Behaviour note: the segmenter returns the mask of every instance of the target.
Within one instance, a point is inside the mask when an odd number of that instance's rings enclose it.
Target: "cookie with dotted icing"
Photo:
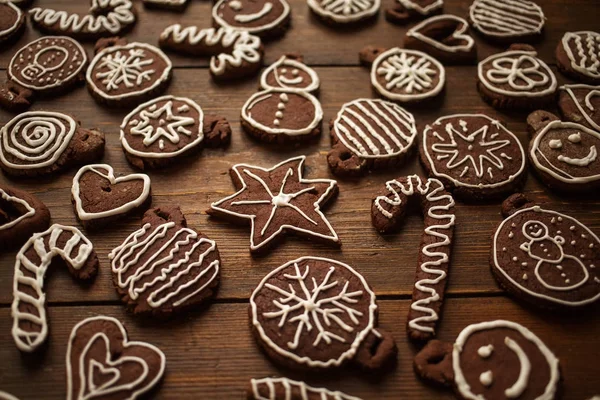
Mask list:
[[[542,10],[535,2],[528,0],[474,0],[469,9],[469,19],[473,28],[480,32],[483,36],[492,41],[501,42],[528,41],[537,38],[541,35],[546,19]]]
[[[596,85],[600,84],[600,33],[591,31],[579,31],[577,32],[566,32],[563,36],[557,47],[556,52],[557,66],[561,72],[570,77],[581,82]]]
[[[202,233],[188,227],[185,217],[178,207],[163,207],[148,210],[144,215],[141,228],[131,234],[109,254],[114,285],[123,302],[134,314],[167,315],[199,305],[214,296],[218,286],[221,263],[217,244]]]
[[[493,320],[469,325],[462,330],[453,344],[432,339],[415,357],[413,363],[416,374],[424,380],[432,384],[448,386],[453,388],[458,398],[465,399],[477,399],[500,400],[512,399],[529,400],[552,400],[558,398],[561,380],[559,360],[537,335],[525,327],[515,322],[504,320]]]
[[[341,25],[358,23],[375,18],[380,8],[381,0],[351,0],[347,1],[313,0],[308,0],[307,3],[312,12],[326,23],[333,25]]]
[[[482,98],[492,106],[499,109],[530,109],[541,108],[554,100],[557,87],[557,81],[555,75],[547,64],[537,57],[537,53],[532,46],[521,44],[514,44],[509,47],[508,51],[501,53],[493,54],[478,64],[478,79],[477,88]]]
[[[0,45],[5,45],[14,41],[24,32],[25,24],[25,13],[19,8],[11,2],[3,1],[0,4]]]
[[[387,20],[393,23],[403,25],[415,20],[423,19],[441,12],[443,8],[444,2],[443,0],[396,0],[393,6],[386,9],[385,15]]]
[[[420,150],[422,163],[431,176],[441,180],[458,197],[469,200],[477,200],[503,196],[521,188],[526,178],[526,159],[524,150],[516,136],[499,121],[482,114],[458,114],[442,117],[424,128]]]
[[[321,369],[339,367],[352,362],[367,369],[379,369],[396,356],[396,347],[393,338],[377,328],[378,309],[375,295],[362,275],[348,265],[331,259],[307,256],[287,262],[264,277],[251,295],[249,311],[252,330],[257,342],[271,359],[287,367],[297,369]]]
[[[172,11],[180,12],[184,11],[189,3],[189,0],[143,0],[144,6],[151,9],[156,9]]]
[[[72,166],[84,164],[100,159],[104,153],[105,138],[103,133],[96,130],[83,129],[77,121],[69,115],[56,112],[38,111],[24,112],[15,117],[0,129],[0,167],[7,174],[15,176],[31,177],[55,173]]]
[[[286,400],[361,400],[360,398],[348,395],[338,391],[332,391],[322,388],[312,387],[301,381],[297,381],[286,378],[280,378],[269,377],[258,379],[251,379],[247,399],[250,400],[271,400],[275,399]]]
[[[291,19],[291,8],[286,0],[218,0],[213,6],[212,11],[213,25],[216,27],[222,27],[250,33],[265,38],[271,38],[283,35],[289,27]]]
[[[581,84],[575,84],[573,85],[564,85],[559,88],[558,108],[564,120],[578,123],[594,130],[600,132],[600,86],[596,86]]]
[[[590,229],[574,218],[556,211],[545,209],[528,201],[523,195],[516,194],[508,198],[503,205],[503,214],[505,218],[494,233],[490,259],[492,273],[502,287],[512,295],[537,307],[556,309],[571,309],[588,305],[600,300],[600,274],[598,264],[600,264],[600,240]]]

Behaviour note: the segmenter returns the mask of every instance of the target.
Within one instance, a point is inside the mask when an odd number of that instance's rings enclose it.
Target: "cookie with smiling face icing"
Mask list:
[[[469,325],[463,329],[453,344],[432,339],[414,358],[414,369],[418,376],[429,382],[453,387],[458,397],[464,399],[506,400],[512,399],[527,400],[555,400],[560,380],[559,361],[549,348],[532,331],[517,323],[504,320],[496,320]]]
[[[25,26],[25,13],[11,2],[0,2],[0,45],[4,45],[15,40],[23,33]]]
[[[291,18],[290,13],[291,9],[286,0],[219,0],[214,5],[212,11],[213,22],[216,27],[222,27],[249,32],[250,33],[265,38],[272,38],[282,35],[289,27]]]
[[[580,31],[578,32],[569,32],[565,33],[558,45],[556,51],[557,64],[560,71],[572,78],[585,83],[599,85],[600,81],[600,33],[591,31]]]

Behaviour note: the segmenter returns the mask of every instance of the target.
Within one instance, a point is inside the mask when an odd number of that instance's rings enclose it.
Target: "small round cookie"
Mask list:
[[[441,180],[456,196],[466,200],[479,200],[503,196],[521,188],[526,178],[526,159],[524,150],[516,136],[506,128],[502,123],[483,114],[456,114],[440,118],[424,129],[420,151],[422,163],[430,175]]]
[[[214,295],[218,286],[221,260],[216,243],[198,231],[188,228],[185,217],[178,207],[149,209],[144,215],[142,227],[128,236],[123,243],[111,251],[109,255],[115,287],[122,300],[133,313],[165,316],[200,304]]]
[[[514,1],[500,0],[474,0],[469,9],[469,18],[471,25],[485,37],[492,41],[500,43],[513,43],[516,41],[526,42],[540,37],[545,23],[546,18],[542,10],[535,2],[527,0],[518,0]]]
[[[121,44],[116,38],[113,43],[106,41],[99,42],[99,50],[91,62],[86,75],[88,90],[96,101],[109,106],[124,107],[137,105],[154,97],[166,90],[172,76],[172,64],[170,60],[160,49],[148,44],[135,42],[127,44]]]
[[[312,12],[325,22],[332,25],[340,25],[356,23],[371,19],[376,16],[380,8],[381,0],[357,0],[341,1],[319,0],[308,0],[307,3]]]
[[[405,49],[396,47],[383,52],[374,60],[371,69],[371,82],[376,91],[382,96],[388,99],[404,103],[418,102],[435,97],[441,92],[445,84],[445,70],[442,64],[434,58],[420,51]]]
[[[505,219],[498,227],[493,237],[493,245],[490,257],[492,273],[502,287],[512,295],[537,307],[555,309],[559,308],[566,309],[588,305],[600,299],[600,267],[596,267],[600,262],[600,240],[590,229],[574,218],[551,210],[547,210],[528,202],[521,194],[510,196],[503,204],[503,212]]]
[[[444,4],[444,0],[396,0],[394,6],[386,9],[385,16],[388,21],[397,24],[404,25],[411,21],[425,18],[440,13]]]
[[[509,47],[508,51],[490,56],[478,64],[478,79],[477,88],[482,98],[492,106],[499,109],[531,109],[543,107],[554,100],[557,87],[557,81],[555,75],[547,64],[537,57],[535,49],[528,45],[516,44]]]
[[[327,160],[332,172],[337,175],[356,175],[369,170],[396,167],[403,164],[407,158],[412,152],[417,134],[417,130],[414,117],[411,113],[394,103],[378,99],[358,99],[343,105],[336,118],[330,122],[330,130],[332,142],[332,150],[328,153]]]
[[[217,0],[212,9],[213,26],[245,31],[263,38],[273,38],[283,35],[289,27],[291,18],[291,9],[286,0]]]
[[[19,8],[11,2],[2,0],[0,3],[0,45],[5,45],[12,42],[22,35],[26,26],[25,21],[25,13]]]
[[[558,107],[563,119],[569,121],[579,123],[600,133],[600,86],[594,86],[582,84],[575,84],[573,85],[564,85],[559,88],[559,94]]]
[[[556,51],[557,66],[562,73],[574,79],[585,83],[597,85],[600,84],[600,33],[591,31],[580,31],[578,32],[569,32],[565,33],[558,45]]]

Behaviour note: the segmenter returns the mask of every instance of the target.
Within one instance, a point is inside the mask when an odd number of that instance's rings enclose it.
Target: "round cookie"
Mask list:
[[[387,20],[390,22],[403,25],[413,20],[426,18],[432,15],[440,13],[444,4],[444,0],[396,0],[394,6],[387,9],[385,15]]]
[[[12,3],[3,1],[0,4],[0,45],[4,45],[15,40],[24,32],[25,24],[25,15],[23,11]]]
[[[527,41],[538,38],[541,35],[546,19],[542,10],[535,2],[527,0],[505,1],[507,0],[474,0],[469,9],[469,20],[474,28],[491,41],[503,43],[513,43],[517,40],[522,41]]]
[[[293,55],[285,55],[267,68],[261,76],[260,85],[261,89],[289,89],[300,90],[310,92],[315,92],[319,90],[320,80],[316,72],[304,64],[301,57]]]
[[[373,18],[379,11],[381,0],[359,0],[341,1],[319,0],[308,0],[307,3],[312,12],[327,23],[332,25],[341,24],[349,24],[364,21]]]
[[[564,34],[556,49],[557,66],[562,73],[574,79],[585,83],[597,85],[600,84],[600,33],[591,31],[581,31],[577,32],[568,32]]]
[[[564,85],[559,88],[559,93],[558,108],[564,120],[579,123],[600,133],[600,86],[594,86],[582,84],[576,84],[574,85]]]
[[[212,16],[214,25],[236,30],[240,30],[248,32],[264,38],[271,38],[282,35],[289,28],[291,17],[290,13],[291,9],[286,0],[218,0],[214,5],[212,9]]]
[[[499,122],[483,114],[456,114],[440,118],[431,125],[427,125],[423,133],[421,150],[421,160],[430,175],[441,180],[458,197],[469,200],[479,200],[501,196],[519,189],[526,179],[526,163],[525,153],[517,137]]]

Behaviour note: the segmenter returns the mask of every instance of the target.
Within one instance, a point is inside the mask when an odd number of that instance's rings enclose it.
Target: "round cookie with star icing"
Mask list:
[[[25,15],[23,11],[12,3],[3,1],[0,4],[0,44],[5,44],[11,42],[19,37],[23,33],[25,25]]]
[[[557,47],[556,52],[557,65],[560,71],[566,75],[581,82],[596,85],[600,84],[600,33],[591,31],[580,31],[578,32],[566,32],[563,36]]]
[[[517,137],[500,122],[483,114],[456,114],[440,118],[424,129],[420,151],[423,164],[431,176],[439,179],[458,196],[464,199],[475,200],[497,197],[513,192],[522,186],[526,178],[525,153]]]
[[[261,37],[268,38],[272,38],[282,35],[289,28],[291,17],[291,9],[286,0],[219,0],[214,5],[212,11],[213,25],[238,30],[243,30]]]

